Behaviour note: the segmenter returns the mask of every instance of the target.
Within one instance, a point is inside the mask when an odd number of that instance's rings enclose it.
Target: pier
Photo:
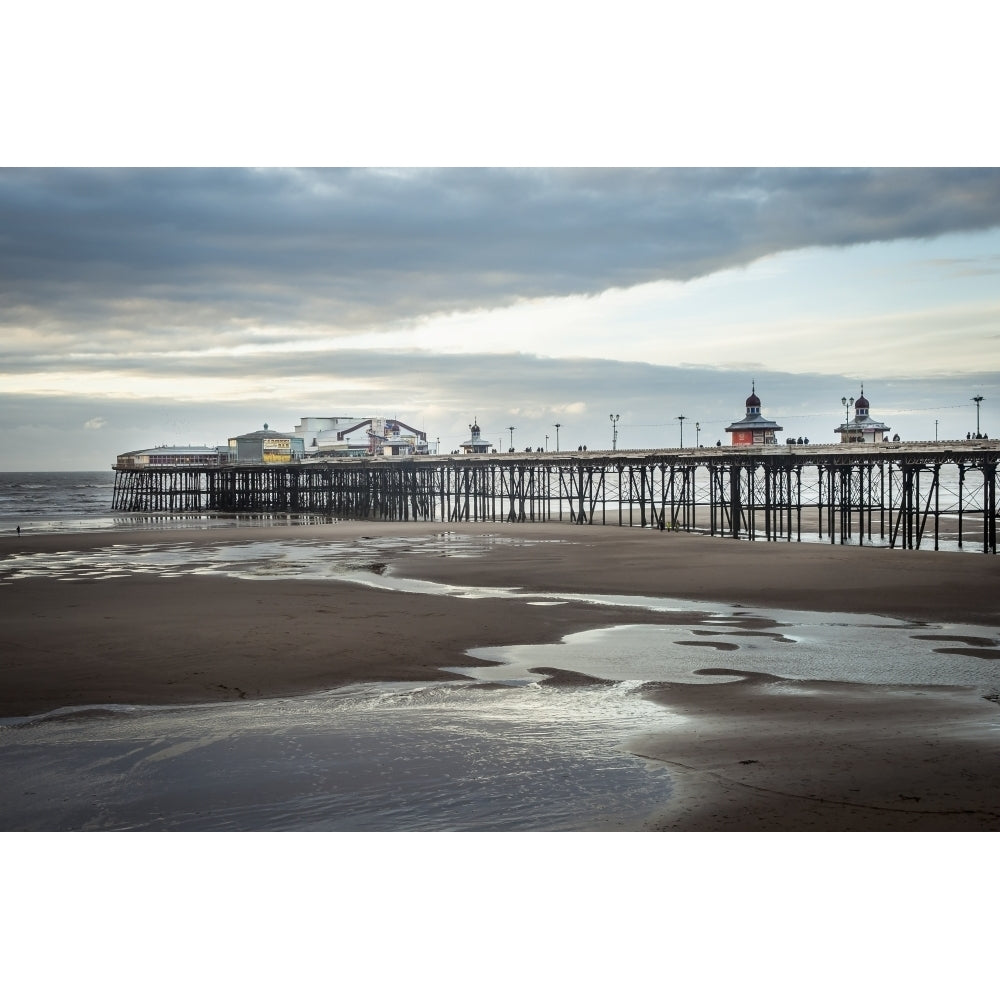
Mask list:
[[[734,447],[596,452],[522,453],[353,458],[251,465],[115,467],[114,511],[147,513],[310,514],[339,518],[408,521],[562,522],[630,526],[778,542],[818,539],[834,544],[878,545],[906,549],[953,547],[996,553],[998,442],[974,440],[949,442]]]

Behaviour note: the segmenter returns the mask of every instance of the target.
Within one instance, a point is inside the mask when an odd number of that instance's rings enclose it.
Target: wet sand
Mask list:
[[[356,681],[447,679],[441,669],[471,662],[465,651],[476,647],[556,641],[566,634],[613,624],[656,622],[656,612],[572,602],[552,606],[497,599],[462,600],[373,589],[342,581],[242,580],[204,576],[177,579],[130,576],[107,580],[20,579],[0,588],[0,717],[24,716],[67,705],[162,704],[264,698],[321,690]],[[999,829],[1000,821],[1000,709],[979,690],[801,682],[736,673],[729,685],[656,684],[648,693],[685,719],[632,749],[653,761],[668,762],[679,790],[655,824],[660,829]],[[475,586],[518,587],[531,592],[663,596],[761,607],[878,614],[915,622],[963,623],[1000,628],[996,598],[1000,559],[982,554],[888,551],[808,544],[747,542],[612,527],[490,524],[455,527],[455,535],[494,535],[537,543],[497,545],[486,558],[409,555],[392,560],[389,571],[398,576]],[[450,530],[440,524],[337,524],[331,525],[100,533],[12,538],[0,540],[0,558],[12,553],[95,549],[109,545],[248,540],[436,536]],[[720,665],[733,665],[721,638],[704,638],[719,645]],[[994,650],[969,643],[968,655],[990,655]]]

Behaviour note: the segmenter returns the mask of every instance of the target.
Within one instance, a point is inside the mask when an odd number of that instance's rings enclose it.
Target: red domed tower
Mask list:
[[[746,400],[746,416],[725,428],[726,433],[732,433],[732,446],[745,446],[777,444],[776,433],[784,429],[774,422],[766,419],[761,414],[761,401],[756,393],[754,380],[751,393]]]

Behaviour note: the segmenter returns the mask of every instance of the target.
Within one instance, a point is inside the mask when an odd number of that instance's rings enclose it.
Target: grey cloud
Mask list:
[[[12,325],[90,332],[111,326],[144,334],[153,343],[230,342],[252,324],[360,329],[404,323],[420,316],[475,307],[493,307],[536,296],[586,294],[663,278],[687,280],[783,250],[925,236],[1000,225],[1000,170],[686,170],[118,170],[0,170],[0,321]]]

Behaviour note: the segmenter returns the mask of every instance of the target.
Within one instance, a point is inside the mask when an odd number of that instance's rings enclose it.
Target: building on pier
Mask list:
[[[300,436],[270,430],[265,422],[263,430],[255,431],[229,438],[229,448],[233,450],[236,461],[240,463],[265,464],[275,464],[286,463],[304,458],[304,443]]]
[[[764,418],[761,413],[761,401],[755,391],[755,382],[752,382],[752,393],[746,400],[746,416],[725,428],[725,432],[732,435],[731,442],[733,446],[747,446],[777,444],[776,434],[784,429],[775,422]]]
[[[841,443],[879,443],[886,440],[890,427],[883,423],[872,418],[869,414],[870,404],[864,393],[863,383],[860,397],[854,401],[855,415],[853,419],[842,424],[835,428],[835,432],[840,434]]]
[[[403,456],[428,453],[428,446],[425,433],[409,427],[396,420],[387,420],[384,425],[384,430],[380,435],[370,430],[369,435],[374,453],[386,456]],[[406,434],[402,433],[404,427],[412,433]]]
[[[303,417],[292,432],[303,439],[306,455],[318,457],[347,457],[363,455],[369,453],[367,440],[362,444],[352,445],[341,433],[345,429],[358,424],[358,417],[340,416],[338,417]]]
[[[135,469],[186,466],[217,466],[225,464],[232,458],[232,450],[224,446],[162,446],[132,451],[117,455],[116,467],[124,469]]]
[[[470,426],[470,439],[460,445],[461,451],[466,454],[480,454],[487,453],[493,448],[492,443],[481,438],[481,429],[476,418],[474,418],[474,422]]]
[[[303,417],[293,432],[304,439],[306,455],[311,458],[415,455],[429,453],[426,432],[413,428],[399,420],[376,417],[361,418],[352,417]],[[350,434],[364,430],[364,439],[352,442]]]
[[[341,457],[420,455],[429,454],[429,449],[426,432],[412,427],[399,420],[380,417],[357,418],[347,417],[304,417],[294,430],[306,440],[306,453],[310,458]],[[350,434],[364,430],[365,438],[364,443],[350,441]]]

